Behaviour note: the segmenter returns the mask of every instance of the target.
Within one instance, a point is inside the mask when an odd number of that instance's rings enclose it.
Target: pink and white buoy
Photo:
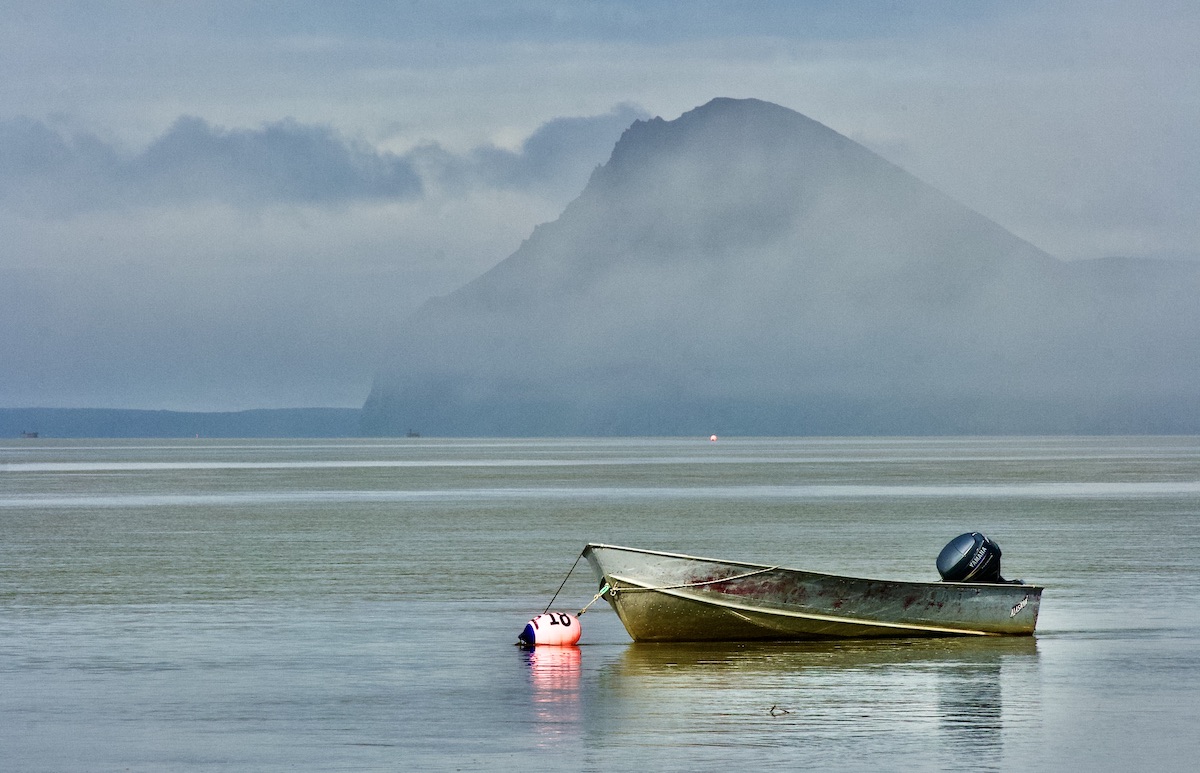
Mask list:
[[[578,617],[566,613],[548,611],[535,617],[528,622],[518,637],[519,643],[524,646],[530,647],[543,645],[558,646],[566,646],[575,645],[581,637],[581,626]]]

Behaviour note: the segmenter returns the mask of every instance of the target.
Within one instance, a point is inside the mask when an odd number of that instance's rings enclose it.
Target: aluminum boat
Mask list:
[[[600,582],[601,596],[610,603],[633,640],[652,642],[786,640],[966,635],[971,636],[1033,635],[1043,588],[1018,582],[916,582],[869,579],[818,573],[770,565],[724,560],[602,544],[590,544],[582,551]]]

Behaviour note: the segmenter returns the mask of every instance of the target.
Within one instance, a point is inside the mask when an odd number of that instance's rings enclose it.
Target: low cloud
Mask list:
[[[182,117],[140,152],[127,152],[117,144],[92,133],[60,131],[49,122],[24,117],[0,121],[0,200],[27,213],[56,216],[135,205],[185,206],[199,202],[220,202],[239,208],[294,204],[332,206],[367,200],[400,201],[423,197],[431,185],[442,195],[462,196],[477,188],[526,191],[563,201],[581,190],[591,169],[603,161],[622,130],[647,113],[627,103],[599,116],[555,118],[538,128],[516,151],[489,144],[461,153],[450,152],[437,143],[426,144],[402,155],[379,150],[365,143],[341,136],[330,127],[283,120],[252,129],[219,127],[193,115]]]
[[[573,196],[582,189],[592,169],[606,159],[614,143],[624,130],[637,120],[648,118],[649,114],[637,106],[622,104],[599,116],[557,118],[544,124],[529,136],[517,150],[511,150],[491,144],[478,147],[462,155],[451,154],[436,145],[419,148],[411,157],[421,160],[429,175],[454,189],[481,186],[491,188],[542,192],[557,198]]]
[[[226,130],[213,127],[200,118],[182,117],[135,161],[133,182],[146,192],[158,192],[187,199],[211,199],[252,203],[261,201],[319,203],[340,202],[357,199],[404,198],[421,194],[421,181],[409,161],[341,138],[326,127],[305,125],[287,119],[255,130]]]
[[[286,203],[332,203],[359,199],[406,198],[421,194],[421,182],[409,161],[344,139],[327,127],[300,124],[288,119],[255,129],[223,129],[196,117],[183,117],[141,153],[126,153],[116,144],[89,133],[63,134],[41,120],[19,118],[0,123],[0,197],[27,210],[59,215],[138,204],[183,205],[200,201],[218,201],[240,206]]]

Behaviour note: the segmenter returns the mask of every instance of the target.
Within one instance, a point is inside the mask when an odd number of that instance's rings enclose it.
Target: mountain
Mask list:
[[[538,227],[514,254],[460,290],[430,301],[405,323],[363,409],[365,434],[507,435],[874,434],[1200,431],[1199,365],[1193,351],[1200,324],[1198,266],[1126,260],[1062,263],[839,133],[793,111],[758,100],[717,99],[672,121],[635,122],[558,220]]]

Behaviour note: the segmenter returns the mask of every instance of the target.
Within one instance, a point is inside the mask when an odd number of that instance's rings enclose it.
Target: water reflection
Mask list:
[[[976,757],[976,770],[999,770],[1003,754],[1003,698],[1001,686],[1001,661],[997,659],[951,665],[939,671],[937,681],[937,714],[942,737],[950,752]]]
[[[714,753],[752,746],[785,750],[792,761],[826,764],[831,753],[843,754],[845,767],[864,767],[872,760],[896,769],[970,765],[972,770],[1001,768],[1006,735],[1041,726],[1036,640],[1031,637],[789,643],[701,644],[631,644],[599,673],[598,691],[587,700],[587,726],[604,732],[591,738],[593,744],[652,745],[658,735]]]
[[[929,638],[795,642],[694,643],[665,644],[653,643],[632,643],[627,646],[618,666],[620,672],[630,676],[701,669],[734,670],[768,675],[812,668],[851,668],[892,664],[896,665],[944,662],[998,663],[1006,657],[1037,657],[1036,637],[943,637]]]
[[[534,730],[540,746],[548,745],[565,737],[578,737],[581,720],[581,682],[582,654],[579,646],[538,646],[521,650],[528,666],[529,681],[531,688],[531,702],[534,718]]]

